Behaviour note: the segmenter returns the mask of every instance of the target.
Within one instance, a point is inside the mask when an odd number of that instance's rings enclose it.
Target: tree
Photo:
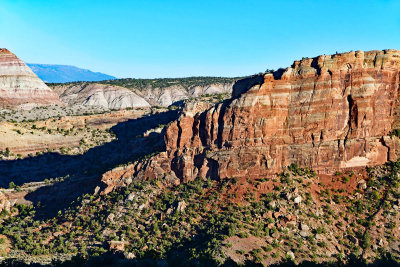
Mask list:
[[[16,188],[16,185],[12,180],[9,184],[9,189],[13,189]]]

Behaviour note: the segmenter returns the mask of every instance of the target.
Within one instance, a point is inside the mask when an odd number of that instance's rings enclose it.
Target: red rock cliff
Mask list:
[[[132,167],[129,174],[147,176],[174,174],[184,182],[198,176],[205,177],[263,177],[280,172],[282,168],[293,163],[310,167],[322,173],[331,173],[339,169],[381,164],[398,157],[400,147],[398,138],[388,136],[397,124],[400,60],[400,51],[396,50],[364,52],[360,51],[319,57],[295,61],[291,67],[276,73],[257,76],[240,81],[235,85],[232,100],[199,113],[188,108],[180,118],[167,129],[165,139],[167,151],[148,161]]]

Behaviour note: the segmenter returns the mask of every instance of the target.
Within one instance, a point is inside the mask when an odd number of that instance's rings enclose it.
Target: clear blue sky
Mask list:
[[[296,59],[352,50],[367,50],[393,48],[400,49],[400,1],[356,1],[344,0],[315,1],[219,0],[144,0],[132,1],[110,0],[0,0],[0,47],[7,47],[25,61],[33,63],[66,64],[86,68],[120,77],[144,78],[149,77],[178,77],[208,75],[213,76],[240,76],[260,72],[269,69],[289,66]]]

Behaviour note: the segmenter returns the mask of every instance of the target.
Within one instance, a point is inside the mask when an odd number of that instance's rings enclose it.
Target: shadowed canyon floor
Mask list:
[[[26,195],[26,199],[35,203],[40,202],[43,207],[56,212],[75,198],[86,193],[93,193],[96,186],[100,184],[99,177],[110,168],[136,160],[141,157],[145,156],[163,149],[163,142],[162,135],[155,131],[144,137],[143,136],[148,130],[155,129],[161,125],[165,125],[177,118],[178,111],[169,111],[152,115],[146,115],[142,117],[117,124],[110,129],[116,136],[115,140],[90,149],[82,155],[62,155],[58,153],[47,153],[43,155],[30,158],[4,161],[0,161],[0,170],[1,184],[4,188],[12,181],[17,185],[21,185],[25,183],[42,181],[46,179],[61,177],[66,178],[61,182],[57,182],[50,186],[46,186]],[[55,214],[49,214],[50,217]]]

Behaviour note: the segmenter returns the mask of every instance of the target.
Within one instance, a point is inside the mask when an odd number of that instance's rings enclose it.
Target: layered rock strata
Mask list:
[[[61,85],[54,88],[55,92],[58,93],[62,101],[67,104],[70,105],[96,106],[111,109],[131,108],[150,107],[150,104],[142,97],[130,90],[122,87],[94,83],[92,84],[84,83],[86,84],[79,84]]]
[[[232,83],[217,83],[209,85],[199,85],[186,88],[181,85],[173,85],[163,88],[148,86],[141,89],[133,88],[127,89],[123,87],[103,84],[99,83],[83,83],[76,83],[57,85],[53,86],[54,91],[59,95],[62,101],[69,105],[79,104],[86,106],[92,106],[96,105],[111,108],[141,107],[154,106],[158,106],[167,107],[175,102],[187,99],[199,97],[203,95],[230,94],[232,91]]]
[[[55,93],[40,80],[25,63],[12,53],[6,49],[0,49],[0,107],[6,108],[21,107],[30,108],[35,106],[44,105],[62,104],[57,94]]]
[[[179,119],[170,125],[166,131],[165,137],[166,151],[144,163],[138,163],[139,168],[132,166],[132,174],[148,177],[174,174],[184,182],[199,177],[223,178],[228,177],[246,177],[251,178],[264,177],[278,173],[285,167],[293,163],[312,168],[320,173],[330,173],[342,169],[382,164],[399,156],[399,138],[389,135],[398,123],[398,105],[400,60],[400,50],[385,50],[364,52],[360,51],[333,55],[327,55],[295,61],[292,66],[283,71],[253,77],[240,81],[234,86],[232,99],[199,113],[186,110]]]

